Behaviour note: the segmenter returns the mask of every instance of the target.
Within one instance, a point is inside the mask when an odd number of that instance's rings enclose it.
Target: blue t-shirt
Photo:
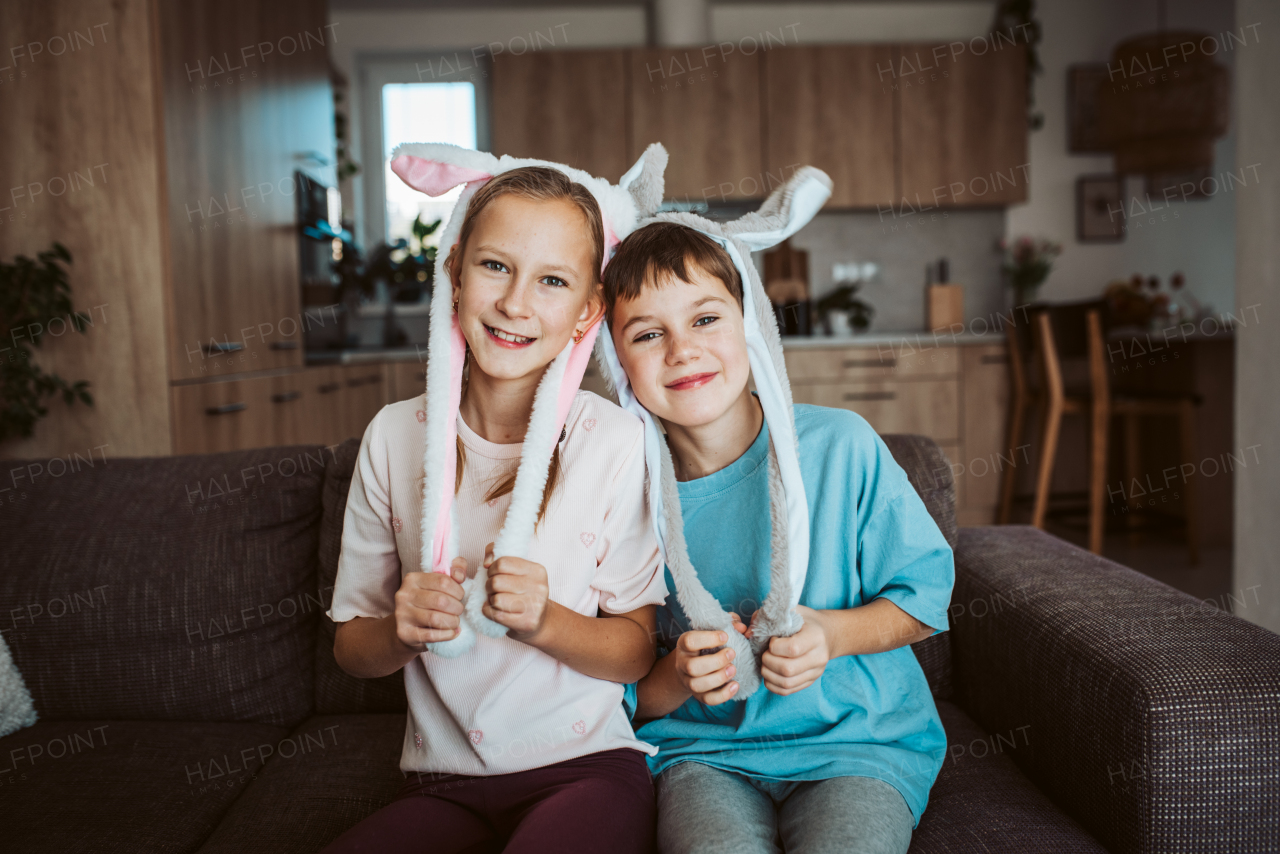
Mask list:
[[[665,717],[648,722],[637,730],[637,737],[660,748],[649,761],[654,776],[676,763],[693,761],[767,780],[814,780],[863,775],[883,780],[899,789],[918,823],[946,751],[945,735],[922,668],[908,645],[885,653],[833,658],[818,681],[796,694],[778,697],[763,685],[749,699],[709,707],[693,698]],[[806,405],[794,406],[800,458],[810,517],[809,567],[800,603],[814,609],[849,609],[883,597],[927,625],[943,631],[955,573],[951,549],[888,448],[862,417],[850,411]],[[768,424],[745,453],[732,464],[706,477],[678,484],[689,556],[702,582],[723,606],[749,620],[768,592],[771,530],[768,488]],[[658,611],[660,655],[689,627],[667,570],[668,600]],[[627,691],[627,711],[634,711],[634,684]]]

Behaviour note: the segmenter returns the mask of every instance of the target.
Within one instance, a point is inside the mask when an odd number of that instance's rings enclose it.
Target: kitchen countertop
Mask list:
[[[886,332],[853,335],[825,336],[782,336],[783,349],[800,349],[860,347],[891,348],[895,351],[912,352],[959,345],[1000,344],[1006,339],[1003,334],[982,334],[940,332],[936,334],[920,331]],[[308,351],[304,359],[307,365],[355,365],[388,362],[405,362],[426,361],[426,344],[395,348],[352,348],[341,350]]]

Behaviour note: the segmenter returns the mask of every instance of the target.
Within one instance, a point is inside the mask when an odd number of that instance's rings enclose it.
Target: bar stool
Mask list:
[[[1103,321],[1106,311],[1106,301],[1090,301],[1065,305],[1033,307],[1030,325],[1034,342],[1028,361],[1027,336],[1015,325],[1008,327],[1011,375],[1009,446],[1014,449],[1024,433],[1027,411],[1036,406],[1042,414],[1041,451],[1036,477],[1031,522],[1043,529],[1051,497],[1050,490],[1062,418],[1069,413],[1089,418],[1088,493],[1089,549],[1101,555],[1105,528],[1105,487],[1108,465],[1108,442],[1111,417],[1124,419],[1126,484],[1123,489],[1131,526],[1138,508],[1131,488],[1137,475],[1141,445],[1138,419],[1147,416],[1168,416],[1177,419],[1182,459],[1195,459],[1195,408],[1200,400],[1191,393],[1111,393],[1106,361]],[[1199,549],[1194,479],[1184,481],[1184,518],[1190,563],[1198,563]],[[1016,470],[1011,466],[1003,472],[998,522],[1005,525],[1011,516]],[[1086,363],[1087,385],[1068,389],[1064,376],[1063,360],[1082,360]],[[1027,361],[1038,365],[1039,388],[1031,387]]]

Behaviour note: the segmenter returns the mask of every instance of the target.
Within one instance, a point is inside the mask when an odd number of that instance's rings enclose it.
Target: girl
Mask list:
[[[657,749],[636,739],[622,704],[623,684],[641,678],[654,662],[655,607],[666,599],[661,564],[644,497],[644,441],[641,421],[593,394],[577,391],[603,310],[599,281],[606,245],[633,228],[638,210],[629,192],[575,170],[433,144],[400,147],[391,166],[408,184],[433,196],[466,183],[443,241],[452,248],[436,267],[426,395],[384,407],[365,431],[349,493],[331,619],[338,623],[334,656],[347,673],[369,679],[404,669],[409,711],[399,767],[408,777],[394,801],[339,837],[325,851],[648,851],[653,841],[654,801],[645,757]]]

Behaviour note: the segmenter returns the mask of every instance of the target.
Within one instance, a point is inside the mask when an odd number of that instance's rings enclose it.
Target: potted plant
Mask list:
[[[841,282],[830,292],[817,302],[817,308],[825,326],[830,327],[830,315],[834,312],[844,312],[851,332],[861,332],[867,329],[874,315],[874,307],[855,297],[860,285],[852,282]]]
[[[71,264],[71,254],[62,244],[55,241],[51,250],[38,253],[35,261],[19,254],[11,264],[0,262],[0,332],[5,340],[0,343],[0,441],[33,436],[36,422],[48,414],[43,399],[60,394],[68,405],[78,401],[93,406],[88,381],[69,382],[56,374],[44,372],[35,362],[33,350],[39,347],[52,323],[60,321],[83,334],[92,318],[73,310],[66,272],[59,262]]]
[[[999,241],[998,248],[1004,255],[1002,271],[1014,292],[1014,306],[1026,305],[1034,298],[1036,289],[1044,282],[1052,268],[1053,259],[1063,251],[1061,245],[1047,240],[1021,236],[1010,245],[1004,240]]]

